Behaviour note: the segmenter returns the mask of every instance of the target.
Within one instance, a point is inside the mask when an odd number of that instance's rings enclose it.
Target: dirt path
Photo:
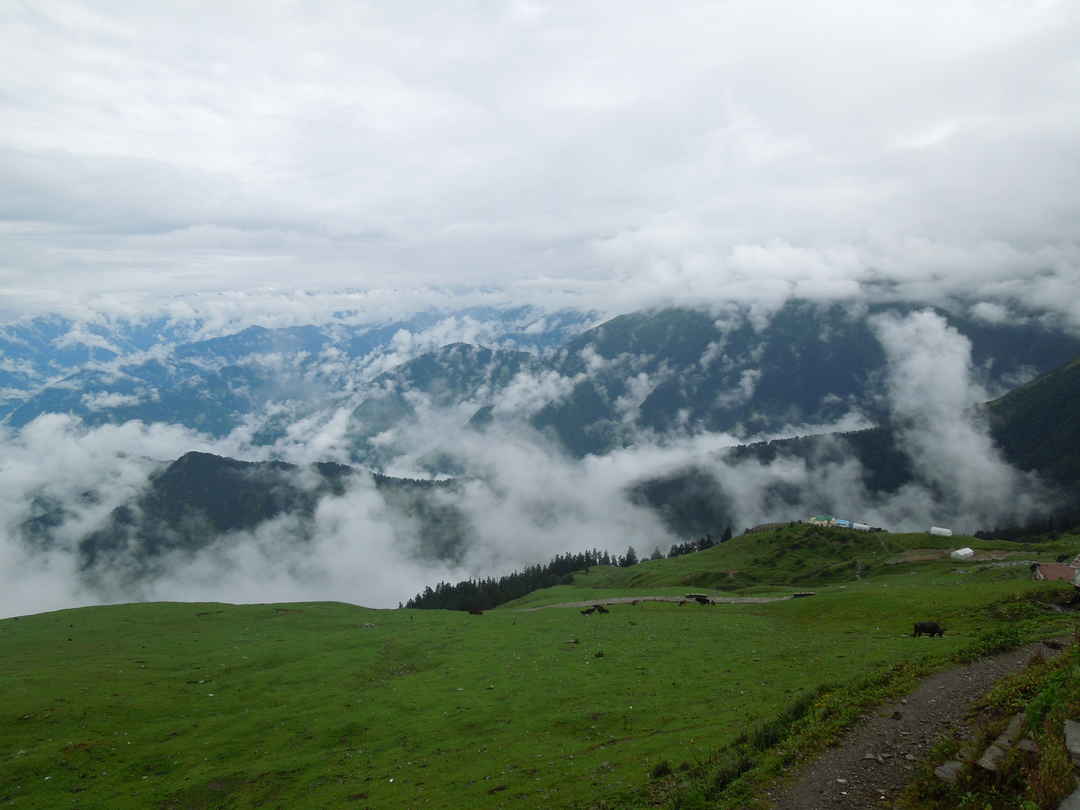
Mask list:
[[[540,610],[552,608],[585,608],[600,604],[604,605],[629,604],[648,601],[679,602],[686,601],[693,604],[693,600],[688,600],[683,596],[658,596],[616,597],[583,601],[558,603],[530,608],[518,608],[518,612],[534,612]],[[775,597],[710,597],[710,601],[714,604],[764,603],[788,600],[796,597],[789,595]]]
[[[914,692],[897,701],[879,706],[847,734],[837,747],[831,749],[806,766],[794,781],[767,794],[777,810],[819,810],[823,808],[888,808],[912,776],[917,763],[942,733],[956,730],[969,731],[968,715],[974,702],[991,688],[998,679],[1021,670],[1037,648],[1050,658],[1056,651],[1038,643],[929,676]]]

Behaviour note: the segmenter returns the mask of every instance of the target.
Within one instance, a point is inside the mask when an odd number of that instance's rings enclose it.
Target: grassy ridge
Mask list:
[[[884,566],[876,576],[819,586],[813,599],[710,607],[656,603],[614,607],[610,615],[583,617],[570,608],[524,612],[504,608],[479,617],[441,611],[375,611],[337,603],[266,605],[147,604],[78,609],[0,621],[0,806],[26,808],[397,807],[468,808],[588,806],[609,796],[632,806],[657,762],[696,763],[816,688],[882,673],[902,662],[940,665],[991,625],[1018,626],[1030,635],[1057,631],[1068,620],[1012,596],[1056,589],[1029,581],[1023,567],[959,574],[955,563]],[[910,639],[912,620],[938,618],[950,628],[943,639]],[[709,552],[668,561],[672,578],[705,570]],[[607,578],[604,594],[635,593]],[[758,537],[762,554],[775,539]],[[632,575],[635,569],[621,569],[604,577]]]
[[[779,595],[821,586],[914,571],[924,574],[932,571],[983,570],[979,563],[956,563],[945,556],[940,560],[919,559],[933,555],[916,552],[945,552],[963,546],[1004,555],[998,562],[1029,560],[1052,561],[1058,556],[1080,552],[1080,539],[1066,537],[1054,542],[1019,544],[1002,540],[980,540],[968,537],[937,537],[922,533],[899,534],[862,532],[796,524],[768,532],[745,534],[704,551],[668,559],[644,562],[632,567],[597,566],[575,575],[573,585],[543,589],[506,604],[506,608],[532,607],[568,601],[580,601],[636,591],[660,595],[677,595],[692,590],[710,591],[718,595]]]

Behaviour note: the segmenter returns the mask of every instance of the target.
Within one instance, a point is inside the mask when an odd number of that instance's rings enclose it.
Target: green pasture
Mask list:
[[[561,602],[596,600],[637,591],[657,595],[681,595],[691,591],[720,596],[779,596],[827,585],[915,571],[922,575],[935,570],[978,572],[996,568],[1002,562],[1027,560],[1054,561],[1058,556],[1080,554],[1080,536],[1066,536],[1055,542],[1021,544],[1000,540],[980,540],[970,537],[937,537],[922,533],[899,534],[862,532],[798,524],[768,532],[741,535],[704,551],[662,560],[643,562],[631,567],[596,566],[574,575],[574,584],[537,591],[511,603],[507,607],[530,607]],[[966,546],[981,551],[1005,553],[1009,556],[997,561],[960,562],[948,559],[905,563],[903,555],[920,550],[949,551]]]
[[[893,567],[862,579],[819,585],[813,597],[767,603],[712,606],[649,603],[613,606],[609,615],[583,616],[573,607],[526,611],[505,607],[479,616],[447,611],[373,610],[337,603],[272,605],[142,604],[76,609],[0,621],[0,806],[22,808],[418,808],[585,807],[642,789],[657,762],[694,764],[822,684],[845,684],[911,660],[939,666],[995,626],[1019,627],[1029,637],[1065,631],[1071,619],[1030,599],[1062,592],[1065,586],[1031,582],[1026,568],[966,569],[951,563]],[[550,604],[601,590],[608,595],[664,593],[662,586],[592,588],[573,584],[543,596]],[[910,638],[913,621],[936,619],[948,628],[944,638]],[[691,556],[663,562],[688,566]]]

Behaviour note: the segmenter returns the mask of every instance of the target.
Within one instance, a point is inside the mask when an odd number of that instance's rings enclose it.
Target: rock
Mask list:
[[[1038,754],[1039,748],[1036,742],[1030,738],[1024,738],[1019,742],[1017,747],[1024,751]]]
[[[1080,723],[1072,720],[1065,720],[1065,738],[1066,746],[1073,760],[1074,764],[1080,765]]]
[[[909,753],[904,755],[904,759],[910,761],[914,761],[917,759],[911,754]]]
[[[1072,793],[1066,797],[1058,807],[1058,810],[1080,810],[1080,786]]]
[[[895,720],[899,720],[902,719],[903,714],[899,711],[894,711],[891,716],[891,719]]]
[[[950,760],[937,767],[934,772],[937,777],[951,784],[955,784],[959,775],[964,767],[964,763],[954,760]]]
[[[1010,721],[1008,725],[1001,735],[996,739],[994,744],[998,747],[1004,749],[1011,747],[1019,736],[1021,730],[1023,725],[1024,717],[1022,713],[1014,716]]]
[[[1005,751],[995,744],[991,744],[984,752],[982,756],[976,764],[980,767],[988,771],[997,772],[999,765],[1005,756]]]

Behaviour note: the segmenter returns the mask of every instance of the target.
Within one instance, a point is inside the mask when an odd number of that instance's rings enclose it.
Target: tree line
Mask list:
[[[542,588],[571,583],[575,572],[599,565],[606,566],[630,567],[640,562],[637,552],[631,545],[622,556],[595,549],[580,552],[557,555],[548,563],[529,566],[500,577],[474,578],[455,583],[439,582],[433,587],[429,586],[399,607],[424,609],[487,610]],[[704,550],[731,538],[730,526],[717,542],[709,533],[698,539],[671,546],[668,556],[673,557]],[[648,559],[652,560],[665,558],[663,553],[657,546]]]

